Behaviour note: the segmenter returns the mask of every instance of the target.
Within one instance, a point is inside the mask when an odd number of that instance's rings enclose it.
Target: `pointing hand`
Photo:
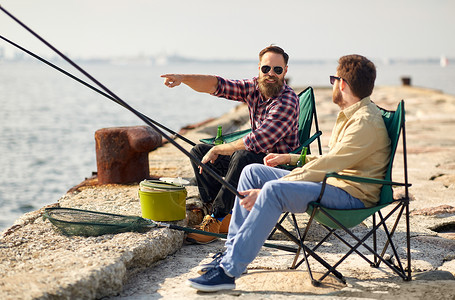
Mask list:
[[[182,80],[181,75],[173,74],[164,74],[166,75],[161,75],[162,78],[165,78],[164,83],[167,86],[171,88],[177,86],[181,84]]]

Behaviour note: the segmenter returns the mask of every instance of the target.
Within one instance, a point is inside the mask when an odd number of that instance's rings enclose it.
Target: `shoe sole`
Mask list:
[[[213,268],[213,266],[203,266],[205,267],[200,267],[197,271],[198,274],[201,275],[205,274],[210,268]],[[248,269],[247,269],[241,274],[244,275],[248,273]]]
[[[223,290],[230,290],[235,289],[235,283],[233,284],[227,284],[211,285],[209,286],[196,283],[189,280],[185,283],[189,286],[199,291],[206,292],[215,292]]]

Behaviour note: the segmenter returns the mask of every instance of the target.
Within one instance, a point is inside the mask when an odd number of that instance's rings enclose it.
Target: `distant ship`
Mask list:
[[[441,67],[445,67],[447,66],[449,62],[447,57],[445,56],[441,56],[440,61],[440,65]]]

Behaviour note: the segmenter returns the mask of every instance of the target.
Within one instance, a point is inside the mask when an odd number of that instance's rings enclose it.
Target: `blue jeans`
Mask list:
[[[254,259],[283,212],[304,213],[309,203],[318,199],[322,183],[302,181],[282,181],[278,179],[290,173],[290,171],[266,166],[259,164],[252,164],[245,167],[242,172],[239,181],[238,190],[242,191],[250,189],[262,189],[251,211],[247,211],[238,203],[240,198],[236,197],[233,211],[230,223],[228,236],[225,244],[226,248],[226,253],[221,262],[222,267],[232,276],[239,277]],[[365,208],[364,204],[358,199],[341,189],[327,184],[321,204],[328,208],[346,209]]]

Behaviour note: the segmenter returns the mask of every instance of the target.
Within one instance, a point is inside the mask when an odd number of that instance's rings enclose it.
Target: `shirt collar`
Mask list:
[[[369,96],[364,98],[363,99],[356,103],[343,110],[342,112],[346,117],[348,119],[357,111],[362,107],[365,106],[367,106],[371,101]]]

